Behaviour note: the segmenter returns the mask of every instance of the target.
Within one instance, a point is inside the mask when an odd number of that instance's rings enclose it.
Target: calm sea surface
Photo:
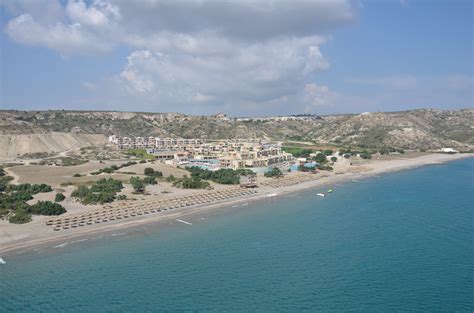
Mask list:
[[[474,158],[444,165],[420,168],[334,187],[335,192],[324,199],[315,195],[321,189],[229,209],[219,213],[191,219],[193,226],[178,223],[168,226],[151,226],[95,239],[42,249],[35,252],[6,258],[7,264],[0,266],[0,312],[68,312],[85,311],[94,312],[181,311],[277,311],[390,312],[472,312],[474,308]]]

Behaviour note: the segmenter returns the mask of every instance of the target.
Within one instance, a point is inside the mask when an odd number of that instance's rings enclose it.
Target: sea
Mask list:
[[[170,311],[205,312],[474,312],[474,158],[469,158],[440,165],[423,167],[315,189],[222,209],[209,214],[184,219],[193,225],[177,222],[144,226],[92,238],[61,243],[5,257],[6,264],[0,264],[0,312],[165,312]],[[335,191],[323,198],[315,194],[331,188]]]

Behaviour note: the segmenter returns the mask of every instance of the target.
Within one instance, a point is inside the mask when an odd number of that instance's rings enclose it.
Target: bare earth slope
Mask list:
[[[371,147],[375,148],[385,146],[409,149],[434,149],[444,147],[450,147],[468,149],[474,145],[474,109],[469,109],[444,111],[427,109],[384,113],[365,113],[354,115],[310,116],[252,118],[228,118],[224,116],[192,116],[176,113],[155,113],[72,111],[41,111],[37,112],[13,111],[0,111],[0,146],[4,152],[0,152],[9,156],[26,153],[46,151],[61,151],[87,145],[103,143],[106,136],[113,134],[121,136],[146,136],[197,137],[208,139],[260,137],[278,140],[296,139],[323,143]]]
[[[53,132],[51,133],[29,134],[11,134],[13,135],[0,134],[0,158],[12,158],[23,155],[28,154],[45,152],[50,153],[58,153],[64,151],[75,149],[86,146],[102,144],[106,142],[107,140],[106,136],[99,134],[77,134]]]

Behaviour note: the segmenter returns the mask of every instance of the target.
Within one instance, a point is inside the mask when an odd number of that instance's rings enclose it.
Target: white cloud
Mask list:
[[[121,101],[135,100],[159,106],[156,111],[170,105],[186,106],[195,103],[232,106],[247,104],[271,104],[276,105],[284,99],[307,99],[300,96],[319,72],[330,68],[320,49],[327,39],[320,34],[353,20],[354,12],[349,0],[279,0],[243,0],[229,1],[207,0],[144,0],[135,1],[123,0],[70,0],[63,2],[52,0],[46,2],[55,12],[47,18],[41,18],[46,13],[44,8],[32,4],[32,0],[10,1],[9,10],[13,16],[8,22],[5,30],[9,37],[24,44],[46,47],[65,55],[106,53],[121,45],[134,50],[128,57],[121,71],[107,81],[90,82],[97,86],[96,90],[124,90],[128,96]],[[99,88],[104,83],[114,88]]]
[[[119,8],[105,1],[101,1],[95,0],[92,5],[88,7],[83,0],[69,0],[66,6],[66,11],[67,15],[71,21],[74,21],[82,25],[99,26],[103,26],[109,23],[111,19],[116,19],[120,18]]]
[[[121,74],[121,80],[116,80],[119,89],[121,84],[125,83],[131,95],[139,95],[157,99],[164,98],[175,103],[183,103],[191,101],[201,101],[220,100],[224,102],[239,103],[245,101],[267,101],[284,96],[298,93],[315,73],[328,68],[329,64],[320,53],[318,45],[324,41],[318,36],[299,38],[284,38],[249,44],[241,43],[232,46],[222,45],[220,49],[202,55],[198,55],[188,52],[188,46],[178,47],[174,45],[163,48],[160,53],[147,50],[137,50],[128,57],[128,61]],[[212,46],[212,38],[207,38],[206,43]]]
[[[66,55],[96,51],[104,52],[109,51],[112,47],[110,43],[97,40],[94,34],[88,32],[79,24],[71,24],[67,25],[60,23],[49,25],[44,25],[35,20],[31,14],[23,14],[7,22],[6,30],[7,34],[12,37],[17,41],[29,45],[37,45],[44,46],[57,51],[62,55]]]
[[[144,93],[152,91],[154,88],[154,82],[146,77],[147,75],[146,70],[154,63],[156,63],[156,61],[153,57],[151,52],[147,50],[134,51],[127,59],[128,61],[123,71],[121,72],[120,77],[127,81],[133,89],[133,91],[136,91],[140,93]],[[153,62],[151,63],[147,62],[150,60]]]

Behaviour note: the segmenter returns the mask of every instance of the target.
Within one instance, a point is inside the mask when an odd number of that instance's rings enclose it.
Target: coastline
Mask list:
[[[274,188],[266,187],[260,187],[256,194],[245,198],[237,198],[172,210],[163,214],[151,215],[117,223],[95,225],[91,228],[79,229],[69,232],[59,233],[48,230],[40,233],[33,232],[25,237],[15,237],[10,234],[9,239],[0,243],[0,258],[17,253],[26,253],[40,247],[50,247],[51,245],[74,241],[79,241],[99,235],[104,235],[141,226],[150,225],[157,227],[161,225],[173,223],[179,218],[191,218],[223,208],[231,209],[237,204],[249,203],[285,195],[305,190],[358,179],[366,179],[371,177],[428,165],[442,164],[446,162],[472,157],[472,154],[429,154],[410,158],[406,158],[387,160],[374,160],[363,165],[369,170],[359,173],[352,173],[348,172],[338,175],[334,175],[290,186]],[[43,228],[46,228],[41,222]]]

